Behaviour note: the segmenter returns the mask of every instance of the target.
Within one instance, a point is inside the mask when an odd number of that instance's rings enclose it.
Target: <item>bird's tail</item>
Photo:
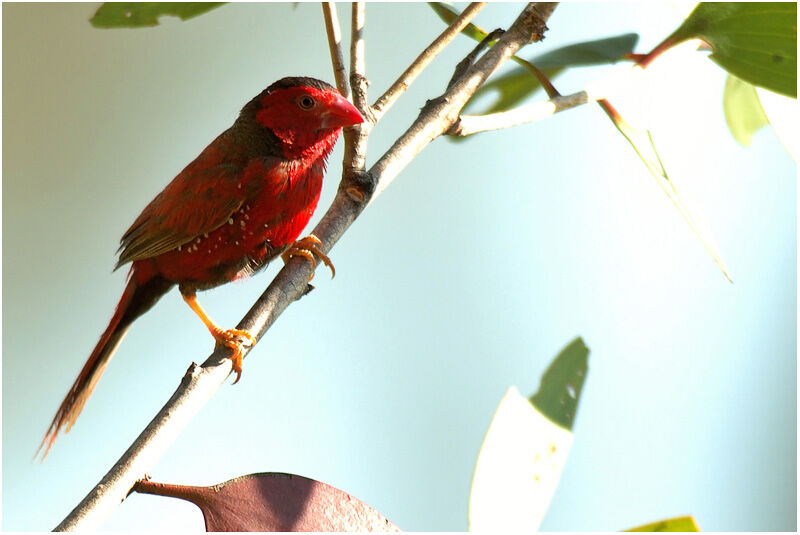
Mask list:
[[[70,430],[96,385],[111,358],[134,320],[152,307],[162,295],[170,289],[173,283],[159,276],[147,276],[132,266],[125,289],[108,326],[101,336],[97,344],[59,408],[37,451],[37,456],[43,449],[42,460],[47,455],[62,428],[66,433]]]

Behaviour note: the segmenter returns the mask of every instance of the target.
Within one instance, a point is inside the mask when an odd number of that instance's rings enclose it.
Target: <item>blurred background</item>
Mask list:
[[[796,530],[796,166],[769,127],[757,133],[750,148],[739,147],[726,129],[721,102],[725,73],[700,52],[680,61],[657,60],[642,85],[612,101],[627,118],[651,129],[665,165],[698,224],[714,240],[735,282],[730,285],[631,149],[596,105],[583,106],[535,124],[476,136],[460,144],[441,138],[427,148],[353,226],[331,252],[338,276],[319,270],[314,293],[291,306],[248,357],[240,384],[223,387],[151,472],[153,480],[205,486],[261,470],[295,473],[334,485],[374,506],[404,530],[466,530],[468,496],[475,459],[497,403],[511,383],[530,396],[551,359],[577,334],[591,348],[590,369],[574,429],[576,440],[542,529],[611,531],[682,514],[693,514],[703,530]],[[85,496],[171,395],[191,361],[203,362],[214,344],[203,326],[174,291],[134,324],[71,433],[60,438],[44,464],[32,460],[41,437],[112,313],[123,288],[125,269],[112,273],[118,239],[148,201],[236,117],[243,103],[283,75],[309,75],[333,81],[319,4],[232,4],[185,22],[166,17],[157,28],[100,31],[87,23],[98,4],[3,4],[2,528],[15,531],[51,529]],[[522,50],[526,58],[565,44],[629,32],[641,33],[637,51],[646,52],[681,23],[679,11],[660,3],[566,3],[554,11],[545,42]],[[425,4],[369,4],[367,11],[367,70],[372,102],[445,26]],[[411,122],[426,99],[442,94],[456,64],[475,44],[460,35],[391,111],[370,138],[368,164],[374,163]],[[103,526],[108,530],[203,529],[203,518],[193,504],[133,494]],[[199,299],[221,326],[234,326],[279,269],[277,263],[249,280],[202,293]],[[474,22],[485,28],[509,27],[522,5],[488,5]],[[572,71],[555,82],[564,95],[578,90],[616,67]],[[332,200],[341,170],[341,143],[333,155],[316,222]],[[350,5],[338,6],[347,36]]]

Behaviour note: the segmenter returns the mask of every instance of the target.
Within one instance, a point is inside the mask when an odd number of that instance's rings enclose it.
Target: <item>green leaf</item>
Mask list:
[[[573,440],[572,432],[562,425],[555,423],[550,415],[544,414],[512,386],[507,391],[498,406],[478,455],[469,499],[469,525],[471,531],[503,532],[523,529],[527,532],[537,530],[542,521],[556,489]],[[588,369],[585,361],[589,351],[578,337],[557,356],[543,376],[542,386],[537,394],[554,401],[567,394],[568,384],[574,388],[576,404]],[[575,410],[574,405],[570,413],[574,418]]]
[[[568,430],[572,429],[579,400],[588,369],[588,360],[589,350],[579,336],[563,349],[553,361],[542,376],[540,388],[530,399],[533,406],[552,421]]]
[[[680,198],[673,182],[669,177],[657,151],[650,131],[632,126],[624,120],[608,101],[604,99],[598,102],[622,135],[626,138],[659,185],[673,203],[692,231],[696,235],[729,282],[733,282],[720,256],[710,242],[703,237],[688,210]]]
[[[460,13],[450,6],[442,2],[428,2],[428,4],[440,18],[442,20],[449,25],[458,17]],[[488,34],[487,32],[471,23],[470,23],[460,32],[478,41],[482,41]]]
[[[478,455],[470,493],[469,506],[469,530],[502,533],[508,531],[536,531],[541,523],[558,484],[573,438],[571,432],[556,424],[538,411],[515,387],[511,386],[499,403]]]
[[[186,20],[207,12],[224,4],[224,2],[215,3],[195,2],[143,2],[139,3],[119,2],[105,2],[97,10],[89,22],[97,28],[118,28],[122,27],[133,28],[155,26],[159,24],[159,16],[176,16],[182,20]]]
[[[660,521],[630,529],[624,531],[633,532],[699,532],[700,530],[692,516],[682,516]]]
[[[626,54],[632,52],[638,41],[639,36],[635,33],[627,33],[616,36],[577,43],[558,48],[538,56],[530,61],[541,69],[559,67],[595,65],[613,63],[619,60]]]
[[[466,109],[482,95],[494,91],[499,93],[498,99],[486,110],[482,114],[504,111],[512,108],[541,87],[531,63],[537,66],[551,80],[560,74],[565,67],[611,63],[618,60],[627,53],[632,52],[638,40],[638,34],[629,33],[613,37],[569,45],[543,54],[529,62],[515,55],[511,59],[522,66],[485,84],[475,94],[465,107]],[[445,2],[429,2],[428,4],[445,23],[450,24],[458,17],[459,12]],[[477,41],[483,40],[489,33],[483,29],[471,23],[461,32]],[[454,138],[455,142],[462,138]]]
[[[516,68],[504,75],[496,78],[481,86],[465,106],[465,111],[475,108],[475,104],[481,96],[495,93],[497,97],[487,108],[480,112],[480,115],[510,110],[541,88],[540,82],[525,68]],[[543,73],[551,80],[559,75],[564,69],[559,68],[555,69],[542,69]]]
[[[639,38],[638,34],[629,33],[613,37],[583,42],[565,46],[535,57],[529,61],[538,67],[552,81],[568,67],[575,67],[614,63],[626,54],[632,52]],[[541,85],[536,77],[531,75],[527,67],[516,67],[505,74],[497,77],[482,86],[475,94],[468,104],[475,102],[483,95],[496,91],[498,98],[482,114],[491,113],[510,110],[539,89]]]
[[[699,4],[676,31],[666,40],[673,45],[690,38],[701,38],[711,46],[713,51],[711,58],[728,72],[749,83],[796,98],[797,94],[797,4],[793,2],[782,3],[778,2],[704,3]]]
[[[751,144],[753,134],[762,127],[769,124],[754,86],[730,74],[726,80],[723,98],[723,103],[726,122],[730,131],[736,140],[743,146],[747,146]]]
[[[428,4],[434,11],[445,23],[450,24],[459,16],[459,12],[446,3],[440,2],[429,2]],[[460,32],[466,35],[477,41],[481,41],[490,34],[483,29],[471,23]],[[533,67],[526,61],[515,55],[510,59],[530,69],[533,74]],[[490,41],[489,46],[491,46],[497,41]]]

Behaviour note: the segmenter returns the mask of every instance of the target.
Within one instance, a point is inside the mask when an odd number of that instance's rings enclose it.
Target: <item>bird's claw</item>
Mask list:
[[[256,343],[256,339],[249,331],[238,329],[231,329],[227,330],[222,330],[212,333],[217,342],[232,349],[233,353],[229,358],[232,360],[233,366],[232,371],[238,375],[232,384],[236,384],[241,379],[243,360],[243,344],[240,338],[246,339],[248,347],[253,347]]]
[[[317,260],[315,255],[319,257],[323,263],[331,270],[331,277],[335,277],[335,269],[330,259],[320,248],[322,244],[321,240],[311,233],[310,235],[293,243],[281,256],[286,264],[293,256],[300,256],[307,259],[312,264],[312,269],[316,268]],[[313,272],[309,280],[313,279]]]

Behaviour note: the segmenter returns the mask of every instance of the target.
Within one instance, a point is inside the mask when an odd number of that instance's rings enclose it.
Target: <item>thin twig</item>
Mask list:
[[[350,99],[350,92],[341,44],[341,31],[336,8],[334,2],[323,2],[322,7],[330,52],[334,75],[339,92],[346,98]]]
[[[456,65],[453,75],[447,85],[448,90],[454,85],[456,81],[460,79],[475,62],[478,56],[488,47],[490,42],[496,41],[505,31],[499,27],[487,35],[484,39],[479,42],[469,54]]]
[[[545,23],[556,4],[547,3],[529,3],[515,22],[490,50],[473,65],[443,96],[428,103],[418,118],[387,152],[370,170],[370,174],[380,178],[373,199],[382,192],[408,163],[434,139],[448,130],[455,123],[462,108],[489,75],[518,51],[525,44],[541,39],[546,28]]]
[[[421,73],[435,58],[471,21],[486,4],[486,2],[473,2],[451,23],[449,27],[436,38],[412,63],[372,106],[376,122],[383,116]]]
[[[352,5],[350,64],[350,82],[353,93],[353,102],[365,118],[365,122],[350,128],[345,129],[345,150],[343,179],[350,183],[363,172],[366,160],[367,141],[375,121],[367,99],[367,91],[368,81],[366,75],[365,41],[363,36],[365,23],[365,3],[357,2]],[[359,189],[351,190],[353,200],[364,201],[364,195]]]
[[[137,480],[142,479],[199,408],[221,386],[233,367],[224,350],[212,354],[201,367],[193,365],[170,400],[103,479],[56,529],[61,530],[89,530],[98,528],[124,499]],[[537,4],[528,4],[502,38],[445,94],[427,104],[409,129],[367,173],[376,179],[379,187],[370,198],[374,200],[412,159],[437,136],[447,131],[456,120],[463,106],[486,78],[522,46],[542,35],[545,20],[537,14]],[[303,295],[314,269],[310,263],[297,259],[286,264],[238,325],[238,329],[247,329],[259,339],[289,305]],[[354,200],[347,190],[348,177],[346,164],[344,177],[333,203],[313,232],[323,242],[323,252],[328,252],[368,204]]]
[[[561,96],[545,101],[541,101],[521,106],[508,111],[476,116],[461,116],[458,121],[448,133],[455,136],[467,136],[482,132],[503,129],[533,122],[544,119],[562,111],[590,102],[586,91],[581,91],[570,95]]]
[[[536,102],[520,106],[507,111],[477,116],[467,115],[461,116],[457,122],[448,132],[449,135],[460,136],[467,136],[482,132],[508,128],[542,120],[559,112],[592,102],[598,101],[606,98],[622,87],[630,87],[642,73],[642,68],[636,65],[631,67],[625,67],[612,75],[587,85],[585,90],[568,95],[557,96],[545,101]]]
[[[355,2],[352,7],[352,31],[350,55],[351,67],[351,83],[353,87],[353,100],[355,105],[360,109],[366,109],[368,105],[366,98],[366,71],[365,44],[363,35],[365,20],[365,2]]]

